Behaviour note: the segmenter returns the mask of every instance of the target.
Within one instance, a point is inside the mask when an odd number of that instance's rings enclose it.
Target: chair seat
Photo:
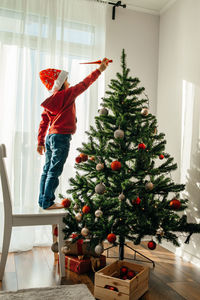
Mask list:
[[[65,209],[45,210],[36,206],[31,209],[26,207],[13,207],[12,220],[12,226],[33,226],[37,225],[39,226],[41,225],[60,224],[63,222],[63,218],[66,214],[66,213]]]
[[[24,217],[22,216],[26,217],[31,216],[29,217],[40,216],[42,217],[47,216],[59,216],[57,215],[62,216],[60,215],[65,216],[66,214],[66,210],[64,209],[46,210],[43,209],[38,206],[34,206],[33,208],[23,207],[13,206],[12,211],[13,209],[13,211],[12,215],[18,217],[16,216]]]

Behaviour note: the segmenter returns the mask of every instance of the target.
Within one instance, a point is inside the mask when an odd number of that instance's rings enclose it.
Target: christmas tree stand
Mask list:
[[[120,260],[128,259],[143,262],[152,263],[154,268],[155,266],[155,262],[149,258],[133,248],[129,246],[125,243],[124,238],[122,238],[121,237],[120,242],[115,242],[115,244],[105,249],[103,249],[107,251],[107,257],[110,258],[118,258],[118,257],[113,257],[109,256],[109,249],[119,246],[119,259]],[[128,258],[124,257],[124,246],[134,251],[134,258]],[[136,256],[137,254],[142,257],[146,259],[145,260],[137,259]]]

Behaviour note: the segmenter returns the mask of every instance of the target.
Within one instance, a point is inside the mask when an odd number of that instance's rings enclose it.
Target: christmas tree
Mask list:
[[[141,240],[150,236],[148,247],[152,250],[164,239],[171,242],[176,246],[180,246],[178,239],[180,231],[188,234],[186,242],[187,244],[191,235],[200,232],[200,224],[187,223],[187,215],[181,214],[187,207],[187,199],[181,199],[181,193],[184,189],[185,185],[174,183],[171,177],[171,171],[175,170],[177,166],[172,157],[165,150],[166,139],[164,133],[158,133],[156,117],[149,112],[149,102],[144,87],[139,87],[139,78],[133,78],[129,75],[130,71],[126,64],[126,56],[123,49],[121,59],[122,73],[116,73],[116,79],[112,79],[109,85],[110,90],[106,92],[106,97],[102,98],[102,107],[99,111],[99,115],[95,117],[95,127],[91,125],[88,134],[88,143],[84,143],[78,150],[80,154],[76,159],[75,167],[77,170],[75,178],[70,179],[71,189],[66,191],[72,195],[73,201],[67,200],[67,213],[64,219],[66,226],[64,230],[66,240],[73,233],[78,234],[74,240],[89,238],[91,247],[99,254],[103,252],[102,241],[108,241],[114,245],[118,244],[123,245],[127,239],[135,244],[140,244]]]

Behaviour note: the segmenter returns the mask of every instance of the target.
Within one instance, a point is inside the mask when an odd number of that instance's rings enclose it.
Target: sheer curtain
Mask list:
[[[0,107],[1,112],[0,123],[0,143],[5,143],[7,148],[7,164],[8,174],[11,185],[11,192],[14,205],[33,209],[37,204],[39,189],[39,182],[44,160],[36,151],[38,127],[40,122],[42,110],[40,104],[49,95],[39,78],[39,71],[49,67],[67,70],[69,74],[69,81],[72,85],[79,82],[93,70],[96,66],[79,65],[80,62],[103,58],[104,54],[105,15],[106,5],[94,1],[76,0],[0,0],[0,88],[1,92]],[[77,133],[72,137],[70,153],[65,166],[57,193],[62,193],[67,196],[66,191],[69,186],[68,179],[74,175],[74,163],[77,153],[76,148],[80,146],[87,138],[84,133],[94,121],[94,117],[97,112],[99,99],[103,96],[103,84],[104,80],[103,75],[83,94],[76,100],[77,112]],[[10,251],[14,251],[31,249],[35,245],[50,245],[52,241],[49,227],[14,228],[11,240]],[[0,190],[0,249],[2,246],[3,216],[2,195]]]

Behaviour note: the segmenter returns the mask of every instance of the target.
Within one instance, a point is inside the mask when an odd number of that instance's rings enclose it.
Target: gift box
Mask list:
[[[79,257],[66,255],[65,258],[65,267],[70,270],[79,274],[87,273],[91,271],[95,272],[96,271],[106,266],[106,258],[103,254],[99,257],[90,257],[82,259],[77,258]]]
[[[94,248],[91,248],[90,245],[90,240],[84,239],[80,239],[75,242],[73,242],[73,239],[78,236],[74,234],[73,233],[72,238],[71,238],[65,241],[65,242],[64,246],[62,250],[65,255],[71,255],[78,256],[82,255],[87,256],[92,256],[97,257],[99,256],[95,253]]]

